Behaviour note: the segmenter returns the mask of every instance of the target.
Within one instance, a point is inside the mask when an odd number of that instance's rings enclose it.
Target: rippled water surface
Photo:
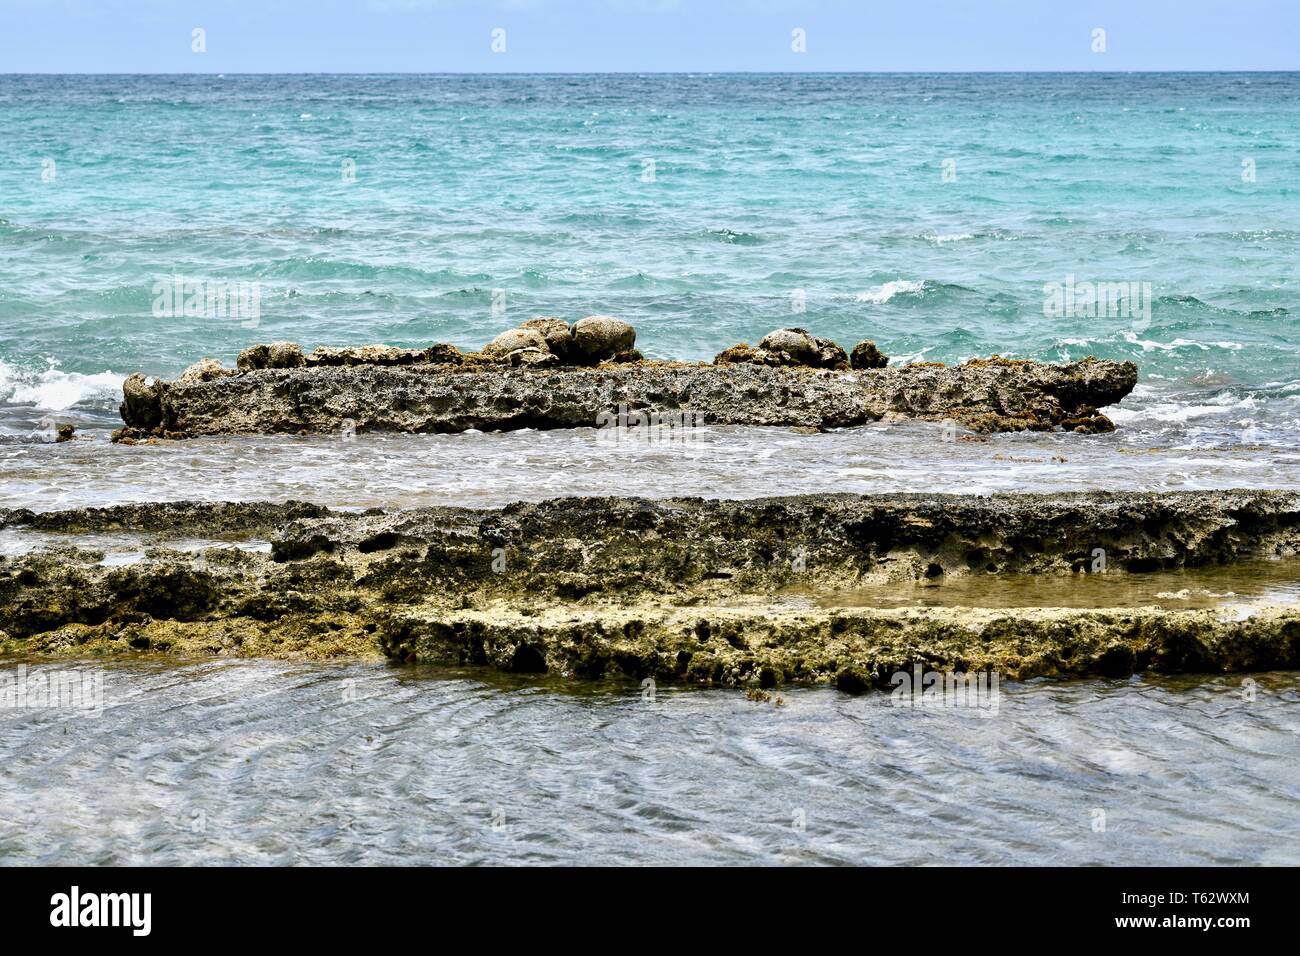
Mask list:
[[[488,506],[566,495],[749,497],[814,492],[1300,488],[1300,189],[1300,74],[946,76],[0,77],[0,506],[44,510],[133,501],[302,499],[338,507]],[[574,686],[371,664],[319,666],[223,661],[106,665],[99,716],[0,708],[0,863],[543,863],[1300,863],[1297,674],[1167,680],[1002,685],[998,715],[894,709],[887,695],[793,688],[778,706],[726,690]],[[1139,387],[1111,415],[1113,435],[1008,435],[948,443],[919,422],[810,435],[782,429],[699,428],[666,443],[608,442],[591,430],[443,436],[259,437],[129,446],[108,443],[126,373],[172,376],[205,355],[227,362],[252,342],[479,346],[526,317],[599,312],[632,320],[647,356],[696,359],[796,323],[847,345],[871,337],[898,363],[999,354],[1061,362],[1091,354],[1138,363]],[[175,277],[260,283],[259,322],[155,314],[155,284]],[[1150,316],[1045,315],[1045,284],[1078,281],[1151,283]],[[1243,588],[1211,582],[1187,598],[1155,598],[1149,579],[1126,599],[1206,607]],[[153,542],[124,536],[93,542],[112,564],[139,560]],[[1293,600],[1294,577],[1247,582],[1255,599]],[[3,556],[69,541],[0,532]],[[2,663],[5,679],[52,665]],[[76,440],[52,443],[58,422],[76,424]]]
[[[827,688],[784,690],[770,702],[749,701],[742,692],[658,688],[651,701],[636,685],[577,687],[374,664],[331,666],[226,661],[189,665],[115,664],[102,671],[103,713],[87,716],[33,710],[0,712],[0,861],[11,863],[904,863],[1300,864],[1300,764],[1296,759],[1300,674],[1256,675],[1244,689],[1241,677],[1002,684],[996,715],[972,710],[918,711],[894,707],[887,692],[851,697]],[[1099,809],[1105,812],[1105,832],[1093,831]]]
[[[1294,161],[1300,146],[1300,74],[1074,74],[1039,75],[0,77],[0,440],[36,441],[61,420],[102,431],[114,423],[123,375],[136,370],[170,377],[204,355],[229,362],[252,342],[290,338],[306,346],[369,343],[482,345],[501,329],[535,315],[617,314],[637,325],[639,346],[650,356],[697,359],[791,323],[851,344],[870,337],[897,361],[959,359],[992,353],[1057,361],[1094,354],[1138,363],[1140,389],[1113,417],[1143,448],[1232,448],[1163,461],[1145,481],[1272,485],[1300,442],[1300,230]],[[213,317],[156,316],[154,284],[173,276],[261,283],[262,311],[256,327]],[[1151,283],[1150,316],[1045,315],[1045,285],[1075,281]],[[275,462],[307,481],[317,458],[309,452]],[[1118,482],[1142,466],[1120,457],[1107,466]],[[157,472],[189,469],[180,456],[160,456]],[[879,483],[868,471],[850,470],[849,484]],[[1056,480],[1006,461],[1001,471]],[[914,488],[918,480],[903,464],[897,486]],[[1243,159],[1254,161],[1255,181],[1242,179]],[[342,177],[344,161],[356,162],[355,182]],[[55,178],[42,178],[43,159],[55,162]]]
[[[137,446],[110,445],[105,436],[57,444],[0,444],[0,506],[48,510],[136,501],[185,500],[305,500],[337,507],[411,507],[436,504],[483,508],[568,495],[691,496],[738,498],[818,492],[923,492],[988,493],[1008,491],[1167,490],[1300,487],[1300,447],[1242,443],[1234,437],[1191,436],[1176,447],[1153,445],[1162,439],[1141,426],[1108,435],[1041,434],[995,435],[984,441],[943,441],[939,425],[908,423],[871,426],[818,435],[777,428],[702,427],[665,440],[617,439],[593,429],[447,435],[360,435],[348,442],[337,436],[222,437]]]

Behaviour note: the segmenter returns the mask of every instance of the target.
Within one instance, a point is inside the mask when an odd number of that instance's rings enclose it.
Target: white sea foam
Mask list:
[[[1229,341],[1220,341],[1209,344],[1185,338],[1177,338],[1169,343],[1162,343],[1147,339],[1140,339],[1135,331],[1124,331],[1124,338],[1127,343],[1140,346],[1145,353],[1153,350],[1166,351],[1172,351],[1180,348],[1191,347],[1206,351],[1216,347],[1222,349],[1230,351],[1238,351],[1244,348],[1242,344]]]
[[[1160,403],[1140,408],[1115,406],[1107,410],[1107,414],[1115,423],[1154,422],[1179,423],[1209,416],[1221,415],[1233,410],[1251,410],[1259,403],[1252,395],[1239,399],[1226,394],[1209,399],[1206,404],[1191,404],[1175,402]]]
[[[926,346],[915,352],[891,357],[890,364],[903,365],[924,360],[924,356],[929,352],[933,350],[935,346]]]
[[[920,292],[924,289],[925,284],[923,280],[909,280],[900,279],[887,282],[876,289],[861,293],[856,296],[856,301],[877,304],[882,304],[889,301],[897,295]]]
[[[53,366],[41,371],[18,368],[0,359],[0,400],[15,404],[30,405],[42,410],[58,411],[65,410],[83,402],[112,400],[120,396],[125,376],[109,371],[93,374],[67,372]]]

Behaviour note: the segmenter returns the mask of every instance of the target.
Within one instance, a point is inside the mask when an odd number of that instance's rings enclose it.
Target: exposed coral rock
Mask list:
[[[640,351],[634,348],[617,353],[605,361],[610,364],[622,364],[637,363],[645,361],[644,357]]]
[[[509,352],[505,357],[512,367],[531,367],[538,368],[558,365],[559,359],[549,350],[544,348],[524,347]]]
[[[540,332],[545,339],[547,348],[556,356],[559,361],[566,364],[570,363],[575,345],[573,330],[565,320],[555,317],[540,317],[523,322],[520,328]]]
[[[791,364],[817,366],[819,362],[819,351],[817,340],[805,330],[800,328],[785,328],[768,333],[759,343],[759,349],[774,354],[783,354],[787,358],[780,364]]]
[[[848,357],[843,348],[830,339],[815,337],[815,341],[817,349],[817,367],[828,369],[840,370],[849,369]]]
[[[766,362],[766,353],[760,353],[747,343],[742,342],[721,351],[713,358],[713,364],[717,365],[736,364],[777,364],[774,362]]]
[[[130,428],[150,430],[158,427],[162,423],[163,414],[161,402],[165,387],[161,380],[154,378],[146,378],[142,373],[134,373],[125,380],[123,386],[124,399],[120,406],[120,413],[126,425]]]
[[[176,381],[181,382],[204,382],[236,374],[236,370],[227,368],[217,359],[209,358],[204,358],[186,368]]]
[[[237,368],[242,371],[265,369],[291,369],[303,367],[307,363],[298,343],[281,341],[267,344],[254,345],[241,351],[237,360]]]
[[[814,336],[801,328],[785,328],[770,333],[761,340],[758,348],[754,348],[745,343],[739,343],[719,353],[713,360],[714,365],[737,364],[755,364],[773,366],[794,366],[835,370],[848,369],[848,357],[842,348],[832,340]]]
[[[573,327],[574,350],[576,355],[590,362],[597,362],[614,357],[633,348],[636,336],[635,329],[627,322],[612,317],[596,315],[580,319]]]
[[[427,349],[428,361],[432,364],[461,364],[464,360],[463,354],[452,345],[444,343],[436,343]]]
[[[306,365],[311,366],[345,366],[368,365],[399,366],[440,362],[458,363],[461,359],[460,353],[452,346],[440,343],[425,349],[401,348],[379,344],[356,347],[318,347],[306,357]]]
[[[516,350],[528,348],[544,351],[549,351],[544,335],[537,329],[516,328],[507,330],[496,336],[483,350],[482,354],[503,357]]]
[[[945,578],[1088,574],[1100,547],[1108,557],[1107,581],[1136,572],[1228,563],[1251,556],[1296,557],[1300,547],[1300,494],[1283,492],[1185,492],[1040,495],[813,495],[750,501],[565,499],[485,511],[437,507],[403,512],[336,512],[306,504],[148,504],[57,512],[0,510],[6,532],[164,534],[170,538],[221,537],[269,539],[272,553],[215,548],[197,553],[154,545],[136,565],[105,566],[102,552],[63,547],[0,560],[0,651],[78,656],[140,652],[327,657],[384,653],[396,660],[478,664],[580,677],[632,676],[729,685],[830,682],[853,692],[887,682],[890,673],[916,665],[968,671],[991,669],[1011,678],[1167,671],[1231,671],[1300,667],[1300,609],[1265,608],[1245,619],[1208,610],[1145,608],[883,608],[808,601],[870,582],[922,581],[938,567]],[[509,557],[504,571],[494,567],[494,552],[504,547]]]
[[[693,410],[704,424],[771,425],[825,429],[904,419],[951,420],[976,432],[1055,429],[1070,421],[1072,429],[1106,427],[1096,408],[1120,401],[1137,383],[1133,364],[1087,359],[1065,365],[1000,361],[971,362],[957,367],[913,365],[855,372],[773,367],[753,363],[706,365],[641,362],[630,352],[615,356],[623,361],[594,368],[549,367],[543,356],[527,352],[507,361],[508,354],[477,364],[358,365],[256,370],[214,380],[145,386],[142,375],[127,380],[123,438],[170,437],[239,433],[336,433],[347,420],[363,431],[447,432],[494,429],[592,427],[602,413],[625,406],[650,411]]]
[[[874,369],[887,367],[889,358],[877,348],[874,342],[869,340],[865,340],[855,345],[849,357],[850,364],[853,369]]]

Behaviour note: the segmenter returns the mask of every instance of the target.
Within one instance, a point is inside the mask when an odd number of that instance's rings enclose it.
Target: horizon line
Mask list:
[[[451,71],[314,71],[310,70],[141,72],[125,71],[64,72],[60,71],[0,71],[0,77],[29,76],[152,76],[162,77],[195,76],[465,76],[675,76],[845,76],[972,75],[1084,75],[1117,76],[1141,74],[1155,75],[1218,74],[1298,74],[1300,69],[1153,69],[1099,70],[975,69],[965,70],[925,69],[907,70],[800,70],[788,71],[766,70],[621,70]]]

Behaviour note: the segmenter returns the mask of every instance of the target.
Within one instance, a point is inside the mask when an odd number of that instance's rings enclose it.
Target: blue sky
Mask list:
[[[651,71],[1171,70],[1296,69],[1300,61],[1300,0],[736,0],[187,0],[0,0],[0,72],[554,72]],[[792,30],[806,30],[806,53],[792,51]],[[205,30],[206,53],[192,52],[193,29]],[[1092,52],[1095,28],[1105,29],[1106,52]],[[492,52],[492,30],[504,29],[505,52]]]

